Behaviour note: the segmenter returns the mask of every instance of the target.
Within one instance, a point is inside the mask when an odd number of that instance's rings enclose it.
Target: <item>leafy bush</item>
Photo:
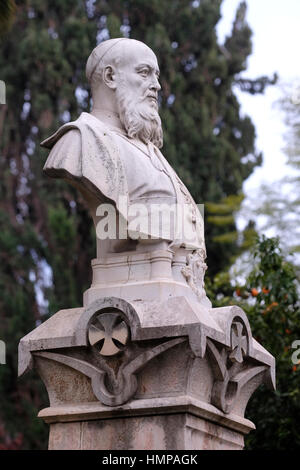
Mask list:
[[[256,424],[257,430],[249,435],[246,440],[246,449],[272,449],[281,450],[300,448],[300,371],[300,364],[292,363],[292,354],[297,351],[292,347],[294,341],[300,340],[300,311],[298,291],[299,286],[294,268],[291,263],[285,260],[280,248],[278,239],[262,237],[257,240],[253,253],[256,263],[254,268],[243,285],[237,286],[230,282],[229,273],[222,273],[215,277],[213,282],[208,280],[208,294],[214,302],[214,306],[237,304],[243,308],[249,319],[254,338],[264,346],[276,359],[277,385],[276,392],[271,392],[263,386],[253,395],[247,407],[246,416]]]

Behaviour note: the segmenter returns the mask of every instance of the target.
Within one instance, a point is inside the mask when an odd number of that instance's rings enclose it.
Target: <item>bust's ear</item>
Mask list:
[[[116,88],[116,75],[114,69],[111,65],[107,65],[109,66],[106,66],[103,72],[103,81],[109,88],[114,89]]]

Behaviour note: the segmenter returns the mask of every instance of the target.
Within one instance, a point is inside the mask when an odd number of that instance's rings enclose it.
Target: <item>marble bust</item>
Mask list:
[[[200,249],[205,253],[203,221],[200,213],[188,190],[159,150],[163,144],[163,135],[161,121],[158,113],[159,69],[156,56],[150,48],[140,41],[124,38],[106,40],[96,47],[89,56],[86,67],[86,76],[91,88],[93,105],[91,113],[83,112],[76,121],[65,124],[53,135],[40,144],[51,150],[43,171],[51,177],[63,178],[78,188],[88,200],[95,225],[100,221],[96,208],[102,203],[111,202],[127,220],[127,209],[134,204],[143,204],[148,210],[145,217],[154,212],[159,205],[170,206],[184,206],[188,208],[181,219],[181,230],[175,227],[179,212],[175,214],[172,228],[166,236],[147,226],[146,237],[141,237],[138,228],[132,237],[129,232],[121,239],[116,235],[113,239],[97,240],[97,257],[104,256],[108,253],[133,251],[147,251],[165,247],[176,249],[180,247],[193,251]],[[183,234],[182,227],[190,229],[188,239]],[[121,199],[126,201],[125,208],[119,203]]]

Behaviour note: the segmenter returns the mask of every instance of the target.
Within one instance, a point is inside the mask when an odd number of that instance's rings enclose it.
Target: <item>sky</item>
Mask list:
[[[299,58],[300,36],[300,0],[247,0],[248,9],[247,14],[247,21],[253,32],[252,40],[253,44],[253,51],[248,60],[248,67],[243,76],[253,78],[263,75],[273,76],[274,72],[278,72],[280,83],[286,83],[300,79],[300,63]],[[252,95],[238,91],[239,100],[242,106],[242,112],[250,116],[256,128],[256,143],[257,149],[263,152],[264,161],[262,167],[257,168],[244,184],[244,192],[248,195],[252,195],[262,182],[273,182],[293,171],[286,165],[286,158],[283,151],[285,144],[284,136],[287,130],[284,123],[284,114],[275,103],[283,95],[280,86],[269,86],[263,95]],[[236,10],[241,0],[224,0],[222,6],[222,18],[219,23],[217,30],[219,41],[223,42],[226,35],[230,33]]]

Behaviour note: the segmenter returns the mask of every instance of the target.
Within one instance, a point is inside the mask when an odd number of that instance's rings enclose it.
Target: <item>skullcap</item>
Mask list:
[[[119,38],[111,39],[104,41],[94,48],[89,57],[87,61],[86,68],[86,76],[88,81],[90,82],[92,78],[92,76],[101,60],[103,60],[104,56],[117,44],[121,41],[124,40],[130,40],[127,38],[122,37],[124,38]]]

